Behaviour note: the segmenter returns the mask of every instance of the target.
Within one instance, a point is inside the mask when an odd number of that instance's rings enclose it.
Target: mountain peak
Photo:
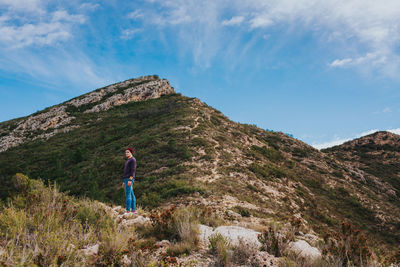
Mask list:
[[[400,142],[400,135],[395,134],[387,131],[378,131],[373,133],[344,143],[344,144],[337,146],[338,148],[343,147],[348,147],[363,146],[372,144],[378,146],[383,146],[387,145],[394,146],[394,147],[399,146]]]
[[[150,76],[144,76],[109,85],[72,99],[59,105],[54,106],[25,117],[2,123],[0,130],[0,152],[6,151],[10,148],[34,139],[41,138],[48,138],[59,132],[66,132],[79,126],[73,124],[74,119],[81,113],[88,113],[105,111],[115,106],[126,104],[130,102],[145,101],[145,100],[158,98],[164,95],[175,93],[174,89],[166,79],[161,79],[155,74]]]

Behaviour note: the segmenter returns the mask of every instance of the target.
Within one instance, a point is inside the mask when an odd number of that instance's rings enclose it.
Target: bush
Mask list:
[[[365,234],[360,230],[356,228],[352,225],[346,222],[342,222],[341,227],[341,231],[333,233],[325,232],[323,237],[325,242],[322,252],[327,260],[333,262],[340,262],[341,265],[346,266],[350,265],[351,266],[362,266],[369,263],[372,258],[372,252],[369,248]]]
[[[250,211],[247,209],[241,206],[235,206],[234,205],[233,210],[237,212],[243,217],[250,217]]]
[[[198,221],[195,209],[190,207],[186,208],[176,208],[175,205],[161,212],[155,212],[150,215],[151,223],[150,227],[139,228],[138,230],[143,237],[154,237],[159,240],[167,239],[175,243],[169,248],[168,252],[172,257],[172,254],[190,254],[192,251],[197,249],[199,245],[199,236]]]
[[[272,223],[258,235],[258,239],[262,245],[261,249],[268,252],[276,257],[280,257],[284,256],[284,254],[290,242],[294,240],[294,235],[296,231],[297,227],[290,226],[289,228],[284,231],[277,223]]]
[[[217,233],[210,236],[209,239],[210,244],[209,247],[212,253],[216,255],[220,263],[225,264],[229,263],[231,259],[232,255],[231,254],[231,245],[230,241],[221,234]]]
[[[257,254],[259,250],[256,244],[246,242],[243,238],[239,238],[238,243],[232,246],[233,253],[232,260],[235,263],[241,265],[245,265],[249,263],[249,261],[253,260],[254,261],[255,259],[251,257]]]

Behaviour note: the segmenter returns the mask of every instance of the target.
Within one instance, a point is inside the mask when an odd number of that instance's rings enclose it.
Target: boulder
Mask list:
[[[288,250],[295,252],[297,254],[302,257],[307,258],[314,260],[321,258],[322,254],[321,253],[317,248],[313,247],[307,242],[304,240],[300,240],[293,242],[289,243]]]
[[[205,225],[199,225],[200,235],[200,239],[204,244],[208,244],[209,240],[208,240],[211,235],[218,233],[229,239],[233,243],[238,243],[240,238],[247,243],[254,243],[257,247],[261,247],[261,244],[258,239],[258,235],[260,232],[255,231],[251,229],[245,228],[238,226],[220,226],[213,230],[213,228]]]

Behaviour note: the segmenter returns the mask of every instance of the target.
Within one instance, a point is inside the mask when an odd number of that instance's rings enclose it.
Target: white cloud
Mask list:
[[[85,3],[81,4],[79,8],[83,10],[93,11],[100,7],[100,5],[96,3],[97,4],[89,3]]]
[[[123,39],[127,40],[130,39],[134,38],[134,36],[142,30],[139,29],[126,29],[122,31],[120,38]]]
[[[0,7],[5,7],[12,11],[34,12],[38,12],[41,13],[43,12],[42,5],[43,7],[42,0],[0,0]]]
[[[143,11],[142,11],[139,9],[136,10],[128,14],[127,17],[131,19],[139,19],[144,17],[144,15]]]
[[[346,58],[344,59],[337,59],[333,61],[330,65],[332,67],[340,67],[348,65],[352,63],[353,61],[354,60],[350,58]]]
[[[41,1],[27,0],[29,1],[15,0],[17,1],[0,0],[0,5],[8,8],[5,12],[0,14],[0,44],[3,44],[5,49],[16,48],[21,48],[33,45],[37,46],[50,45],[72,38],[72,29],[74,25],[78,25],[85,22],[85,16],[78,14],[71,14],[65,10],[47,11],[44,5]],[[30,14],[24,14],[28,11],[32,11]]]
[[[336,139],[332,141],[322,143],[318,144],[313,144],[312,146],[317,149],[321,149],[331,147],[342,144],[352,139],[348,138],[344,138],[346,139]]]
[[[400,59],[397,48],[400,44],[400,36],[397,32],[400,28],[400,1],[390,0],[377,1],[373,0],[294,0],[251,0],[245,1],[239,0],[225,1],[205,0],[201,1],[191,0],[147,0],[147,6],[141,6],[140,14],[136,11],[128,15],[135,18],[142,17],[145,24],[158,26],[160,30],[168,27],[176,29],[176,34],[187,42],[187,49],[192,48],[194,56],[208,61],[219,52],[224,51],[226,45],[222,27],[227,26],[239,25],[254,31],[264,31],[259,38],[268,33],[269,29],[276,26],[313,32],[325,46],[327,42],[336,48],[337,59],[327,65],[334,67],[360,67],[365,68],[368,64],[370,69],[378,70],[389,75],[397,75],[400,71]],[[211,39],[215,49],[205,48],[207,40]],[[228,12],[231,19],[225,20]]]
[[[400,135],[400,128],[396,128],[398,129],[393,129],[387,130],[390,132],[395,134]]]
[[[387,56],[383,54],[380,55],[376,53],[367,53],[366,55],[361,57],[355,58],[347,58],[339,60],[339,59],[334,60],[331,64],[328,64],[332,67],[340,67],[355,66],[364,64],[368,64],[373,66],[385,64],[387,60]]]
[[[232,19],[222,21],[222,25],[225,26],[234,26],[239,25],[244,21],[245,17],[243,16],[236,16],[234,17],[230,18]]]

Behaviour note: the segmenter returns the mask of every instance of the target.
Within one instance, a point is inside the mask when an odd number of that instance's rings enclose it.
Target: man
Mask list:
[[[124,166],[123,183],[122,185],[125,190],[126,200],[126,213],[133,212],[137,211],[136,210],[136,200],[133,192],[132,183],[133,185],[136,169],[136,160],[133,156],[133,148],[128,148],[124,151],[127,158],[128,158]]]

